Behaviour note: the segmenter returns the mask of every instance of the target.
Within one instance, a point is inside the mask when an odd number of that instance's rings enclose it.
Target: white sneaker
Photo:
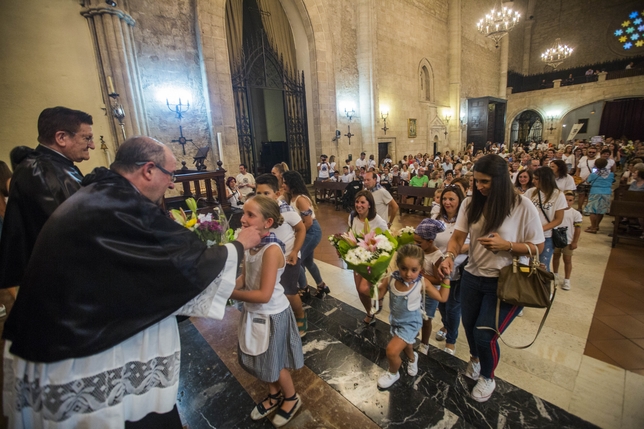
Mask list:
[[[417,375],[418,371],[418,353],[414,352],[414,360],[413,362],[409,361],[407,369],[408,375],[412,376],[412,377]]]
[[[420,353],[426,355],[428,354],[429,345],[427,344],[421,343],[418,348],[417,350],[419,354]]]
[[[565,279],[563,284],[562,287],[563,290],[569,291],[571,288],[570,280],[569,279]]]
[[[446,338],[447,333],[446,331],[438,330],[436,333],[435,339],[438,341],[444,341]]]
[[[465,376],[473,380],[479,380],[481,367],[480,362],[475,362],[471,360],[468,363],[467,370],[466,368]]]
[[[523,317],[524,315],[524,310],[522,309],[517,316],[519,317]]]
[[[443,350],[445,352],[451,355],[454,355],[455,351],[455,350],[445,347]]]
[[[495,389],[496,385],[495,380],[486,378],[481,376],[478,381],[471,394],[471,397],[478,402],[486,402],[491,396]]]
[[[384,389],[386,389],[392,386],[395,382],[399,380],[400,376],[398,372],[394,374],[391,373],[387,370],[378,380],[377,384],[379,388]]]

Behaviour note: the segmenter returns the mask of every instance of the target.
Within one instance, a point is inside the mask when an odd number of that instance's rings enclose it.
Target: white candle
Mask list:
[[[219,160],[224,164],[223,154],[222,141],[222,137],[221,132],[217,132],[217,143],[219,155]]]
[[[111,94],[115,94],[116,92],[113,81],[111,76],[107,76],[108,93]]]

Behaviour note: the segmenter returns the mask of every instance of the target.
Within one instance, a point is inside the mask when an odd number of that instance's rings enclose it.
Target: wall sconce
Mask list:
[[[166,98],[166,104],[169,110],[175,113],[176,114],[178,119],[182,119],[184,113],[188,111],[190,107],[189,100],[184,104],[182,102],[181,98],[178,99],[178,103],[177,104],[173,104],[169,103],[169,99]]]
[[[596,113],[594,107],[590,113],[591,114],[595,114]]]
[[[382,112],[381,110],[381,120],[382,118],[384,122],[384,126],[385,127],[381,128],[384,132],[385,136],[388,129],[389,129],[387,126],[387,119],[389,114],[388,110],[387,112]]]
[[[450,110],[445,111],[444,120],[447,126],[446,127],[444,133],[446,139],[448,133],[447,128],[447,127],[452,116]]]

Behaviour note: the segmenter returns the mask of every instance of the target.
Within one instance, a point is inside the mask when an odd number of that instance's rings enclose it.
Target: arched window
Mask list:
[[[426,66],[424,64],[421,69],[420,78],[421,98],[427,101],[431,101],[430,85],[430,81],[429,72]]]

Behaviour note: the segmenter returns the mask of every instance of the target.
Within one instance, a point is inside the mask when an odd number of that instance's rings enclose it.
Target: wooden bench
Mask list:
[[[423,205],[424,198],[433,198],[436,188],[405,186],[397,186],[397,202],[399,206],[400,214],[402,216],[404,210],[416,210],[426,212],[430,212],[432,208],[431,205],[427,206]],[[414,198],[414,201],[411,205],[408,201],[409,198]]]
[[[327,200],[324,196],[328,196],[328,200],[333,200],[335,204],[335,209],[340,211],[340,206],[342,203],[342,197],[343,193],[347,187],[348,183],[341,182],[321,181],[318,180],[313,183],[314,189],[314,196],[316,203]]]
[[[640,241],[639,236],[628,235],[628,225],[622,225],[620,221],[623,217],[629,219],[633,218],[637,219],[644,218],[644,192],[630,191],[620,192],[619,199],[615,199],[612,203],[610,213],[615,216],[614,223],[614,228],[612,240],[612,247],[615,247],[619,239],[628,239]],[[619,228],[626,227],[626,232],[622,232]]]

